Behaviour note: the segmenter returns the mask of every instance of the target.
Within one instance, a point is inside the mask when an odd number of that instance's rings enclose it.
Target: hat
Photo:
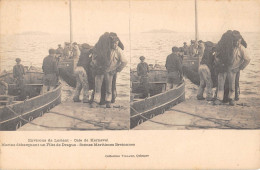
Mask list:
[[[185,41],[183,44],[187,44]]]
[[[54,49],[49,49],[49,54],[56,54],[56,50]]]
[[[146,58],[144,56],[140,56],[139,58],[140,60],[144,60]]]
[[[172,52],[178,52],[179,50],[179,48],[175,46],[173,47],[172,48]]]
[[[20,62],[22,60],[20,58],[16,58],[15,60],[16,62]]]
[[[74,41],[73,45],[77,45],[76,41],[75,43]]]
[[[89,44],[85,43],[84,43],[80,46],[85,49],[90,49],[91,47]]]
[[[198,43],[202,43],[204,41],[200,40],[199,39]]]
[[[58,46],[61,46],[61,44],[58,44]]]

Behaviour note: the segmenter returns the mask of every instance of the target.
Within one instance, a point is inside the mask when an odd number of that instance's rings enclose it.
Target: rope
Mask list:
[[[192,127],[207,128],[212,128],[227,129],[225,128],[216,127],[208,126],[202,126],[190,125],[182,124],[184,125],[180,124],[176,125],[177,124],[170,124],[157,121],[155,121],[145,117],[145,116],[142,115],[131,106],[131,110],[132,109],[140,116],[148,121],[158,124],[159,124],[167,126],[187,126]]]
[[[100,130],[105,128],[109,130],[115,130],[115,129],[107,127],[104,126],[96,123],[93,123],[88,120],[86,120],[78,118],[71,116],[66,115],[56,112],[50,112],[52,113],[68,117],[70,118],[79,120],[85,123],[94,124],[92,125],[98,126],[103,128],[95,129],[84,128],[70,127],[62,127],[48,126],[34,123],[27,120],[21,117],[21,115],[17,114],[13,109],[8,106],[6,107],[22,120],[28,123],[33,125],[42,127],[46,128],[55,129],[64,129],[71,130],[69,129],[76,130]]]
[[[63,116],[74,119],[81,121],[85,123],[91,124],[97,126],[104,128],[108,130],[116,130],[116,129],[108,127],[109,126],[105,126],[96,122],[96,121],[87,120],[72,116],[67,115],[57,112],[48,112],[51,113]]]
[[[220,119],[205,117],[197,115],[183,111],[175,109],[170,109],[170,110],[186,114],[193,116],[198,117],[205,120],[216,123],[223,126],[234,129],[260,129],[260,127],[254,128],[245,128],[237,126],[229,125],[231,124],[219,122],[220,121],[222,120],[223,121],[222,119]],[[187,125],[178,125],[165,123],[157,121],[152,120],[148,118],[147,118],[140,113],[131,106],[130,105],[131,109],[132,109],[140,116],[148,121],[158,124],[164,125],[167,126],[182,126],[191,127],[208,128],[213,128],[224,129],[228,129],[226,128],[217,127],[207,126],[203,126]],[[225,121],[229,121],[231,120],[223,120]],[[218,121],[216,120],[220,120]]]
[[[224,119],[220,119],[205,117],[194,114],[179,110],[175,109],[169,109],[173,111],[179,112],[193,116],[198,117],[205,120],[211,121],[218,124],[231,128],[236,129],[260,129],[260,127],[253,128],[249,128],[237,126],[228,124],[229,123],[222,124],[217,120],[224,121],[222,120]],[[225,121],[229,121],[231,120],[223,120]]]

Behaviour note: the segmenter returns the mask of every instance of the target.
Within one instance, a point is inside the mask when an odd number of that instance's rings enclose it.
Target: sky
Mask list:
[[[100,34],[107,31],[128,34],[129,32],[134,33],[144,32],[156,29],[166,29],[178,32],[195,32],[195,27],[194,0],[120,0],[72,0],[73,34]],[[12,34],[33,31],[37,31],[51,33],[56,33],[69,34],[69,0],[0,0],[0,34]],[[197,0],[198,8],[198,28],[199,32],[223,32],[229,29],[233,30],[235,29],[244,32],[260,32],[260,0]]]

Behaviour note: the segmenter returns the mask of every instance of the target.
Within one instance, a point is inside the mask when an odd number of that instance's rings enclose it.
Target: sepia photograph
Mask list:
[[[129,1],[118,2],[114,1],[61,1],[38,0],[34,1],[28,0],[20,1],[12,0],[10,1],[1,1],[1,36],[0,40],[1,60],[1,87],[0,130],[7,130],[121,130],[129,129],[129,81],[130,52],[129,45]]]
[[[185,1],[164,1],[160,4],[155,1],[131,1],[131,84],[131,117],[130,128],[137,130],[177,130],[214,129],[260,129],[259,94],[260,83],[259,42],[260,35],[259,10],[259,1],[213,1],[187,0]]]
[[[256,169],[260,167],[260,152],[259,148],[260,132],[260,0],[49,0],[0,0],[0,169]]]

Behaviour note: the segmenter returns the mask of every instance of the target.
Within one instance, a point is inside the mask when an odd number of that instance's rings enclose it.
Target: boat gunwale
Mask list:
[[[24,103],[22,102],[34,100],[40,97],[42,97],[50,93],[53,93],[60,89],[61,89],[61,84],[59,84],[56,88],[51,91],[49,91],[43,94],[38,95],[29,99],[22,101],[17,101],[14,103],[6,106],[13,106],[17,104]],[[1,107],[0,108],[2,108],[7,107],[5,106]]]
[[[143,114],[154,110],[158,108],[163,107],[163,106],[168,104],[174,101],[179,99],[179,98],[185,94],[185,91],[183,91],[180,95],[170,101],[166,103],[164,103],[158,106],[152,108],[148,110],[146,110],[137,114],[132,115],[130,118],[133,118],[139,116]]]
[[[20,116],[13,117],[9,119],[5,120],[1,122],[0,123],[1,124],[5,123],[6,122],[10,121],[14,119],[16,119],[22,116],[24,116],[30,113],[34,112],[43,108],[49,105],[54,102],[61,97],[61,93],[57,96],[59,97],[57,97],[50,102],[47,103],[39,107],[34,109],[21,114],[18,115]],[[20,104],[20,102],[18,103],[14,103],[16,104]],[[7,106],[4,107],[7,107],[11,105],[9,105]],[[44,96],[39,96],[42,97]],[[23,102],[22,100],[21,102]]]
[[[143,99],[143,100],[132,102],[131,103],[130,101],[131,105],[135,103],[142,102],[144,100],[151,99],[152,99],[159,96],[160,95],[164,94],[165,93],[172,92],[170,91],[176,90],[182,87],[183,86],[185,86],[185,82],[184,82],[175,88],[169,90],[155,95],[148,98]]]

